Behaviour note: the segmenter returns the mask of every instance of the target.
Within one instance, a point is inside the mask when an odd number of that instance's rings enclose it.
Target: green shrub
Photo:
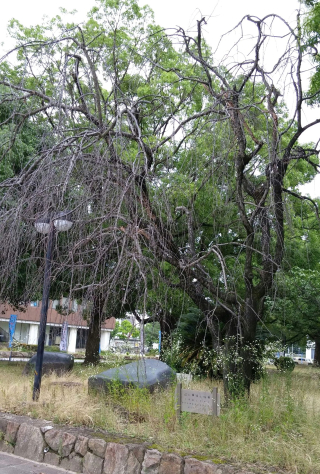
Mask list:
[[[293,360],[289,357],[282,356],[280,357],[275,359],[274,364],[276,366],[277,370],[279,370],[283,372],[290,372],[294,370],[295,366],[295,364]]]
[[[13,340],[12,345],[12,350],[16,351],[25,352],[36,352],[37,350],[37,345],[31,344],[22,343],[22,342],[15,340]],[[8,349],[10,350],[9,347]]]

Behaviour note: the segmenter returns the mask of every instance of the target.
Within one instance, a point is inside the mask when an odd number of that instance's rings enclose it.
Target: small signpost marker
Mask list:
[[[9,326],[9,346],[10,350],[12,348],[13,336],[14,336],[17,319],[17,315],[10,315]]]
[[[9,345],[10,351],[9,362],[11,361],[12,355],[12,348],[13,336],[14,336],[17,319],[17,315],[10,315],[9,326]]]
[[[60,351],[67,351],[68,341],[68,322],[66,321],[64,321],[62,325],[61,334],[60,347]]]
[[[183,410],[187,412],[203,414],[207,415],[218,416],[220,415],[220,395],[216,386],[211,392],[182,389],[182,383],[177,383],[175,395],[175,407],[178,418]]]

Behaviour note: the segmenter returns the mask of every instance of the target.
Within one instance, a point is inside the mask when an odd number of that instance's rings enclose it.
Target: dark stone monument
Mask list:
[[[117,368],[110,369],[94,376],[91,376],[88,381],[89,390],[101,390],[108,391],[108,385],[116,382],[120,383],[124,386],[133,386],[141,388],[146,388],[152,392],[157,386],[165,387],[174,382],[176,378],[176,373],[167,364],[155,359],[142,359]]]
[[[44,352],[43,359],[42,375],[47,374],[54,372],[60,375],[68,371],[72,370],[74,363],[74,359],[73,355],[68,354],[64,353],[54,352]],[[27,375],[34,372],[35,368],[36,360],[37,356],[35,353],[30,359],[27,363],[22,374]]]

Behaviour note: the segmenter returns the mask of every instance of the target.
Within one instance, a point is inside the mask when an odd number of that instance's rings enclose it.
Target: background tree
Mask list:
[[[320,57],[319,53],[320,33],[320,6],[318,0],[306,0],[302,2],[308,7],[303,17],[304,39],[304,48],[310,48],[312,56],[312,62],[314,66],[314,70],[311,76],[311,80],[307,98],[311,105],[319,104],[320,95],[319,97],[320,75]]]
[[[111,335],[112,338],[117,337],[122,340],[125,340],[131,338],[129,337],[135,338],[139,337],[140,333],[138,329],[137,328],[133,326],[131,322],[127,320],[122,320],[124,321],[116,321],[115,328],[112,332]]]
[[[285,337],[285,343],[288,345],[295,343],[301,343],[306,344],[307,339],[311,340],[315,342],[315,348],[314,363],[319,366],[320,342],[320,322],[319,297],[320,275],[318,270],[305,270],[298,268],[293,268],[289,273],[280,276],[278,296],[274,302],[269,302],[270,307],[269,326],[272,330],[274,334],[280,334]]]

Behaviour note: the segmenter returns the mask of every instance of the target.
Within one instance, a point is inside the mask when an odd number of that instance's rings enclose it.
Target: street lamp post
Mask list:
[[[57,213],[52,219],[46,217],[40,219],[35,222],[35,227],[37,231],[44,234],[48,234],[48,240],[46,253],[44,277],[42,303],[41,307],[40,320],[39,334],[37,352],[33,391],[33,400],[37,401],[39,397],[41,384],[43,360],[44,349],[46,328],[49,297],[51,269],[53,243],[54,239],[55,231],[65,231],[70,229],[72,225],[72,221],[70,219],[70,212],[66,211]]]

